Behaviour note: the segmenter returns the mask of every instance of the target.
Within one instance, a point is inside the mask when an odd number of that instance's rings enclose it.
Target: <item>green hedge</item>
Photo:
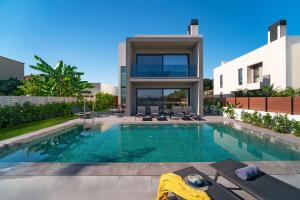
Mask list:
[[[269,113],[268,113],[264,115],[261,114],[256,111],[253,113],[249,113],[244,111],[241,115],[241,118],[243,122],[255,125],[261,127],[271,129],[277,132],[282,133],[291,133],[297,136],[300,136],[300,121],[293,120],[289,120],[287,116],[287,115],[276,114],[276,115],[272,117]]]
[[[72,115],[71,106],[70,104],[62,103],[55,103],[43,105],[35,105],[28,102],[27,102],[22,105],[18,104],[16,104],[13,106],[8,106],[0,107],[0,128],[12,127],[21,124],[33,122],[52,118],[62,116]]]

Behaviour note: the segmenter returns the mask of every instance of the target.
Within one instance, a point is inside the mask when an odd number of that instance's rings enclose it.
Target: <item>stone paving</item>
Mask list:
[[[119,163],[89,164],[67,163],[10,163],[0,169],[0,199],[10,200],[19,199],[31,200],[40,199],[52,200],[53,199],[70,199],[74,200],[81,199],[103,199],[107,200],[114,199],[155,199],[158,183],[159,175],[163,173],[173,171],[190,166],[193,166],[213,177],[215,171],[208,165],[211,163],[202,163]],[[239,128],[245,128],[265,134],[273,140],[287,143],[299,147],[300,139],[290,135],[286,135],[278,134],[268,130],[255,127],[239,122],[234,121],[217,116],[205,116],[203,121],[198,122],[172,120],[167,122],[142,122],[140,118],[136,119],[132,117],[105,115],[94,119],[94,123],[208,123],[232,123]],[[264,171],[271,175],[297,187],[300,188],[300,161],[261,161],[255,163]],[[12,145],[46,135],[67,128],[71,128],[74,124],[83,124],[83,119],[76,119],[69,122],[0,142],[0,148],[8,145]],[[221,177],[218,182],[229,188],[236,188],[232,190],[245,199],[253,199],[250,195],[241,190],[237,190],[236,186]],[[93,119],[89,119],[84,122],[89,125],[93,123]]]

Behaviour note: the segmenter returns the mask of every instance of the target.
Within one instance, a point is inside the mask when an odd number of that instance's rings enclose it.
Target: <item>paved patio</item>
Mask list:
[[[27,200],[44,199],[49,200],[56,199],[103,199],[107,200],[114,199],[155,199],[158,183],[159,175],[166,172],[175,171],[189,166],[193,166],[213,177],[215,171],[208,165],[211,163],[202,163],[111,163],[89,164],[67,163],[10,163],[0,166],[0,199],[23,199]],[[283,162],[275,161],[263,161],[261,162],[256,162],[260,169],[288,183],[300,188],[300,161],[294,161]],[[125,117],[108,115],[104,115],[98,118],[94,118],[94,123],[195,123],[204,123],[208,122],[213,123],[230,123],[233,121],[217,116],[205,116],[203,121],[196,122],[172,120],[167,122],[142,122],[140,118],[135,121],[135,117]],[[0,142],[0,147],[26,141],[38,137],[79,124],[83,123],[83,119],[76,119],[66,123]],[[281,135],[268,130],[255,127],[239,122],[235,122],[236,128],[248,128],[253,130],[252,134],[256,134],[256,131],[262,133],[276,141],[276,140],[295,145],[295,148],[299,148],[300,140],[292,135]],[[229,188],[237,188],[225,179],[220,178],[218,182]],[[245,199],[254,199],[243,191],[235,189],[233,191],[237,193]],[[92,124],[93,120],[88,118],[85,124]]]

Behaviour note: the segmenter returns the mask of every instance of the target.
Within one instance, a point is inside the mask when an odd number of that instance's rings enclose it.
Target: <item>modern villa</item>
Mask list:
[[[299,77],[300,71],[300,36],[287,36],[287,25],[286,20],[280,20],[268,27],[268,43],[265,45],[257,49],[228,62],[222,62],[221,65],[214,69],[214,96],[231,96],[234,91],[246,89],[251,90],[255,90],[259,89],[263,86],[270,85],[284,89],[289,86],[296,88],[300,87],[300,81]]]
[[[125,43],[119,44],[119,103],[126,105],[127,111],[126,116],[135,115],[137,111],[137,106],[145,106],[149,113],[149,106],[159,106],[160,112],[168,112],[174,106],[191,106],[194,111],[199,115],[203,114],[203,58],[203,37],[198,32],[198,20],[193,19],[188,27],[188,33],[185,35],[140,35],[133,37],[128,37]]]
[[[23,80],[24,78],[24,63],[14,60],[1,56],[0,57],[0,80],[6,80],[12,77],[12,78],[16,78],[19,80]]]

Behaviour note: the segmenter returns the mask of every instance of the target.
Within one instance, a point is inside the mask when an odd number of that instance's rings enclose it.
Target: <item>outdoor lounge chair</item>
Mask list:
[[[256,177],[249,180],[243,180],[235,174],[235,170],[244,167],[248,165],[231,159],[211,164],[210,166],[216,169],[215,181],[217,181],[218,176],[221,176],[227,179],[245,191],[252,195],[257,199],[270,200],[291,200],[300,199],[300,189],[288,184],[273,177],[261,171]]]
[[[205,192],[214,200],[241,200],[236,195],[229,190],[226,189],[226,188],[212,180],[212,179],[202,172],[198,170],[193,167],[189,167],[175,172],[172,172],[184,178],[189,175],[192,174],[198,174],[202,176],[208,183],[209,185],[209,189]],[[169,197],[169,200],[174,199],[178,200],[182,200],[183,199],[175,194],[174,193],[175,197]]]
[[[71,109],[73,114],[79,116],[80,116],[80,118],[86,117],[89,118],[91,117],[91,112],[88,112],[86,108],[86,112],[85,113],[80,111],[80,108],[77,106],[72,106]]]
[[[136,121],[136,117],[144,117],[146,113],[146,109],[145,106],[138,106],[137,109],[137,113],[135,117],[135,119]]]
[[[187,115],[192,118],[196,116],[198,114],[194,112],[191,106],[188,106],[184,108],[185,115]]]
[[[172,109],[173,109],[173,113],[171,117],[171,119],[178,119],[178,120],[182,118],[183,116],[182,108],[179,106],[173,106]]]
[[[158,117],[159,115],[159,106],[150,106],[150,110],[152,118],[153,117]]]

